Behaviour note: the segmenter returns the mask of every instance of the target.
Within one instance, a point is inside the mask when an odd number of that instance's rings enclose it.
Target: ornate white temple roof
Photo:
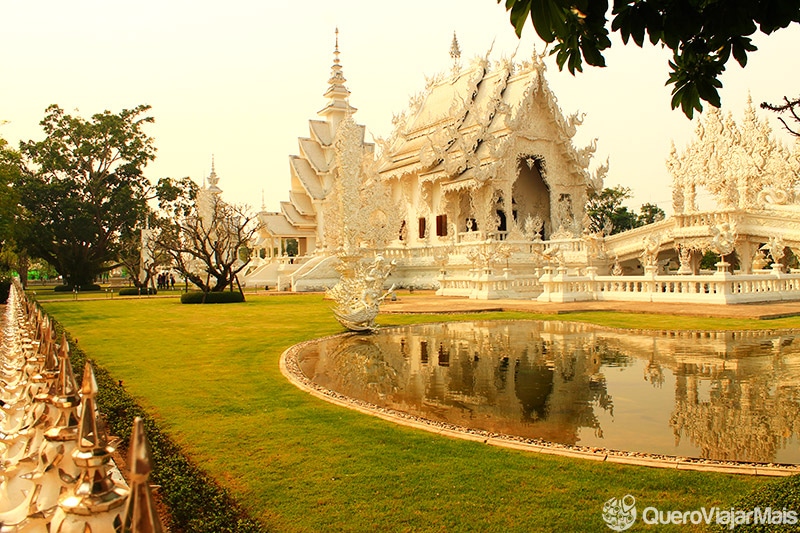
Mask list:
[[[532,61],[517,64],[505,59],[491,64],[487,56],[478,58],[469,66],[432,79],[422,94],[412,99],[408,111],[396,120],[396,128],[391,138],[385,143],[379,171],[384,179],[415,173],[425,180],[440,180],[444,187],[450,181],[463,183],[471,179],[479,179],[476,184],[494,176],[494,164],[506,156],[510,137],[522,137],[547,141],[559,146],[571,173],[578,173],[589,183],[588,162],[594,147],[576,150],[571,142],[580,120],[576,114],[567,118],[563,116],[543,75],[546,66],[535,53]]]

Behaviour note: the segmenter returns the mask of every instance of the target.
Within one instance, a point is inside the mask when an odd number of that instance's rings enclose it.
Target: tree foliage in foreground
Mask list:
[[[654,45],[660,44],[670,49],[674,55],[668,65],[672,69],[666,84],[673,85],[671,105],[673,109],[680,107],[687,117],[692,118],[694,111],[702,111],[701,99],[716,107],[721,105],[718,89],[722,87],[720,78],[731,56],[742,68],[747,64],[748,53],[757,50],[750,36],[758,30],[766,35],[800,21],[800,0],[614,0],[611,11],[611,31],[618,32],[626,45],[631,40],[642,48],[646,39]],[[566,66],[570,73],[581,72],[583,61],[593,66],[605,67],[603,52],[611,46],[608,25],[609,2],[605,0],[504,0],[517,35],[521,35],[525,23],[530,18],[538,35],[547,43],[556,43],[552,51],[561,70]]]
[[[229,287],[233,289],[238,273],[245,269],[249,261],[246,248],[259,229],[258,219],[244,206],[227,203],[218,194],[202,190],[189,178],[178,180],[163,178],[158,185],[159,204],[165,217],[159,224],[158,242],[161,249],[171,258],[171,262],[180,273],[204,292],[221,291]]]
[[[610,235],[663,220],[665,216],[664,211],[654,204],[643,204],[640,215],[621,204],[631,197],[631,190],[626,187],[617,186],[613,188],[605,188],[598,192],[592,191],[588,197],[585,211],[589,221],[588,228],[591,233],[602,233],[606,235]]]
[[[145,124],[153,122],[151,117],[143,116],[151,107],[143,105],[115,114],[108,111],[93,115],[89,120],[67,114],[57,105],[48,106],[41,124],[46,136],[44,140],[20,143],[25,166],[23,174],[17,183],[21,212],[18,220],[26,229],[26,244],[31,253],[53,265],[69,286],[78,287],[91,284],[95,277],[118,264],[121,241],[130,236],[147,211],[146,200],[149,183],[143,174],[144,167],[156,157],[153,140],[142,131]]]

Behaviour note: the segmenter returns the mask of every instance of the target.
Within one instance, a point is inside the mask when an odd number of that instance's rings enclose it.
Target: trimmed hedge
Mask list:
[[[796,511],[800,510],[800,474],[782,478],[757,489],[736,502],[732,507],[742,511],[750,511],[757,507],[761,507],[762,513],[767,507],[774,511],[789,510]],[[764,524],[750,524],[736,525],[736,531],[752,532],[793,531],[800,531],[800,524],[788,525]],[[715,525],[714,531],[731,531],[729,525]]]
[[[205,293],[201,291],[192,291],[181,294],[181,303],[185,304],[216,303],[237,303],[245,301],[244,295],[240,292],[237,291],[233,292],[228,291],[212,292]]]
[[[165,531],[176,533],[266,533],[266,528],[243,510],[229,493],[186,457],[180,447],[161,430],[155,421],[125,390],[121,383],[116,380],[103,368],[93,365],[99,391],[97,397],[99,410],[107,422],[109,434],[117,436],[121,439],[119,451],[126,455],[135,416],[142,417],[150,447],[153,469],[150,478],[151,483],[160,486],[159,492],[161,499],[169,511],[171,523],[165,524]],[[70,357],[74,372],[79,381],[86,361],[86,355],[66,332],[70,347]],[[64,328],[51,317],[60,338]]]
[[[88,285],[83,285],[78,288],[80,292],[102,291],[102,287],[97,284],[90,284]],[[61,285],[54,287],[53,292],[72,292],[74,288],[73,286],[65,285]]]
[[[151,287],[143,290],[139,288],[135,287],[127,287],[119,290],[119,296],[128,296],[149,295],[147,294],[153,295],[157,294],[157,289]]]

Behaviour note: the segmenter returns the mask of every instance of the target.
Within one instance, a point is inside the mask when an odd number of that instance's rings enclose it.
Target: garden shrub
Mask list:
[[[165,531],[176,533],[266,533],[266,528],[250,516],[233,498],[227,490],[219,485],[187,457],[176,443],[162,431],[156,422],[125,390],[121,383],[111,377],[108,371],[93,364],[95,376],[99,391],[97,397],[99,411],[106,421],[109,434],[121,438],[119,450],[124,456],[130,439],[134,418],[142,417],[150,449],[153,469],[150,478],[150,483],[160,486],[159,495],[168,509],[171,523],[165,524]],[[70,359],[79,382],[87,356],[67,333],[67,338],[70,343]],[[60,339],[64,328],[53,320]]]
[[[244,296],[240,291],[233,292],[227,291],[202,293],[202,291],[190,291],[181,295],[181,303],[188,304],[211,303],[236,303],[245,301]]]
[[[146,289],[142,289],[135,287],[127,287],[119,290],[119,296],[129,296],[146,295],[148,294],[153,295],[157,294],[157,289],[151,287]]]

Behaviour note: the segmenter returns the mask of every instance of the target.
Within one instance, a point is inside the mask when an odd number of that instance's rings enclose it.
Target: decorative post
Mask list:
[[[128,533],[162,533],[162,527],[156,509],[149,483],[149,478],[152,468],[149,448],[144,429],[143,420],[139,417],[135,417],[129,449],[128,461],[130,469],[130,494],[127,501],[123,517],[123,532]]]
[[[115,449],[109,444],[105,430],[101,427],[97,418],[96,399],[98,389],[91,363],[86,362],[81,391],[81,412],[77,446],[72,455],[75,463],[81,470],[77,482],[62,495],[51,525],[50,533],[66,533],[92,531],[121,531],[123,506],[128,495],[128,490],[111,478],[111,456]]]

